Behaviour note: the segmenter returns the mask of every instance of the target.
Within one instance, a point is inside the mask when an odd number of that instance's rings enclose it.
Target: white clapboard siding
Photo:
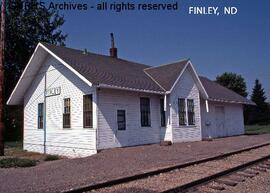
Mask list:
[[[172,129],[172,141],[175,142],[196,141],[201,140],[201,130],[200,99],[198,87],[197,87],[192,74],[189,67],[188,67],[182,75],[176,85],[170,96],[171,109]],[[194,99],[195,121],[195,125],[193,126],[180,126],[179,124],[178,103],[178,99],[181,98]]]
[[[99,105],[98,114],[98,149],[103,149],[115,147],[131,146],[136,145],[156,143],[160,143],[160,108],[159,104],[160,96],[156,95],[152,95],[143,93],[124,91],[108,89],[101,89],[98,91],[98,107]],[[140,97],[150,97],[151,117],[151,127],[141,127],[140,112]],[[121,110],[126,110],[126,131],[118,131],[117,126],[117,109]]]
[[[241,104],[224,103],[218,102],[213,102],[209,101],[209,111],[207,114],[206,110],[205,101],[201,100],[201,104],[202,124],[202,130],[203,136],[204,138],[208,138],[210,136],[214,138],[221,137],[240,135],[244,134],[244,129],[243,110],[243,105]],[[216,126],[216,118],[215,107],[224,107],[224,129],[218,129]]]
[[[24,101],[24,149],[31,151],[43,152],[44,136],[44,129],[37,129],[37,119],[38,103],[44,102],[44,73],[47,72],[47,88],[61,87],[61,95],[46,97],[46,153],[53,154],[63,155],[71,157],[78,157],[91,155],[96,153],[96,128],[89,128],[87,129],[83,128],[83,94],[91,94],[95,95],[96,90],[85,83],[68,69],[53,58],[49,56],[36,76],[25,96]],[[71,102],[71,128],[67,129],[63,129],[63,102],[64,98],[70,98]]]

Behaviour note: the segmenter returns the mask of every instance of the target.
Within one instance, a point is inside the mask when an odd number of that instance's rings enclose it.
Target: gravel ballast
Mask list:
[[[100,189],[93,192],[106,193],[120,193],[128,191],[129,193],[133,193],[133,189],[137,190],[138,188],[142,187],[146,190],[152,192],[163,192],[197,180],[204,178],[208,176],[213,175],[228,169],[236,167],[243,164],[242,163],[243,158],[247,158],[245,162],[246,163],[260,158],[269,155],[270,151],[270,145],[256,149],[250,151],[238,154],[228,157],[230,159],[219,159],[217,160],[186,167],[186,168],[174,170],[170,172],[168,172],[153,176],[147,178],[129,182],[127,183],[121,184],[106,188]],[[247,152],[249,154],[249,158],[246,157]]]
[[[0,192],[5,192],[14,193],[25,192],[29,193],[48,192],[52,193],[79,187],[98,183],[119,178],[133,175],[161,168],[214,156],[252,146],[269,142],[270,140],[270,133],[264,135],[231,137],[227,138],[214,140],[210,142],[206,141],[183,143],[174,144],[171,146],[160,146],[159,144],[125,148],[121,148],[105,150],[95,155],[85,158],[59,160],[51,162],[43,163],[37,166],[30,168],[20,168],[0,169]]]

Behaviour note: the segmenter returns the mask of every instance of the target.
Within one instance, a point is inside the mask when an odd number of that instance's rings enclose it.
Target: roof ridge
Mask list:
[[[170,65],[175,64],[186,61],[186,62],[190,61],[190,58],[185,58],[187,59],[182,59],[177,61],[165,64],[162,64],[158,66],[152,66],[148,68],[143,69],[146,70],[156,68],[162,67]]]
[[[134,64],[139,65],[150,67],[152,66],[145,64],[132,61],[126,60],[127,59],[117,58],[113,58],[107,55],[101,54],[96,53],[87,51],[88,53],[89,54],[98,56],[103,57],[104,57],[116,60],[120,60]],[[84,51],[79,49],[72,48],[64,46],[52,44],[45,42],[40,42],[41,44],[45,46],[49,49],[47,46],[47,45],[56,47],[61,48],[68,49],[74,51],[81,52],[81,55],[86,56],[87,56],[87,54],[83,54]]]

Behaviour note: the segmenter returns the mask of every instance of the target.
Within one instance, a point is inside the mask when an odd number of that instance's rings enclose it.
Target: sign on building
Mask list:
[[[61,93],[61,87],[53,87],[55,88],[50,88],[46,90],[45,95],[47,97],[58,95],[62,94]]]

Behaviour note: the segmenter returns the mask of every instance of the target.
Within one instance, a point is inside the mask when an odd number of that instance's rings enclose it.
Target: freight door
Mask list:
[[[220,137],[227,136],[227,131],[225,129],[225,115],[224,106],[216,106],[215,109],[215,121],[216,123],[215,132],[214,132],[216,137]]]

